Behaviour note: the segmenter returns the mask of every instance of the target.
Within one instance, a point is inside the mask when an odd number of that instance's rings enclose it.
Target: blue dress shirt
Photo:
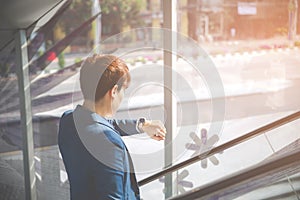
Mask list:
[[[127,148],[121,137],[126,135],[137,134],[136,125],[136,120],[107,120],[99,115],[79,105],[74,110],[65,112],[62,116],[60,120],[58,138],[58,143],[69,179],[70,185],[70,195],[72,200],[117,199],[125,200],[126,199],[131,200],[140,199],[139,194],[139,190],[135,175],[132,161]]]

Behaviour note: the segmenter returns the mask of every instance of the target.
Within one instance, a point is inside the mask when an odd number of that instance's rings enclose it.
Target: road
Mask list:
[[[215,55],[211,57],[213,65],[210,67],[215,67],[221,78],[225,94],[224,100],[225,106],[225,120],[244,118],[274,113],[299,110],[300,84],[300,49],[284,49],[286,50],[252,52],[236,54]],[[134,66],[129,65],[132,77],[132,81],[130,86],[126,92],[124,100],[117,115],[118,118],[135,118],[142,116],[154,119],[159,119],[163,120],[164,113],[163,100],[163,72],[162,61],[156,63],[148,62],[144,64],[139,62]],[[197,123],[206,123],[211,121],[213,108],[210,93],[214,89],[214,85],[207,85],[207,78],[201,74],[201,66],[193,66],[189,63],[179,58],[174,72],[177,78],[176,86],[173,92],[177,99],[179,111],[178,114],[178,125],[189,125]],[[60,84],[35,98],[33,103],[33,112],[35,116],[61,116],[62,112],[67,109],[73,108],[80,99],[79,90],[78,73],[64,81]],[[47,129],[43,136],[48,138],[39,140],[43,141],[50,141],[48,144],[55,142]],[[12,135],[20,134],[14,129],[7,132],[12,132]],[[76,58],[68,58],[70,62]],[[153,52],[153,54],[159,54],[159,52]],[[43,144],[38,144],[38,146],[43,146]],[[135,55],[127,55],[132,57]],[[200,59],[199,63],[203,63]],[[17,140],[18,137],[12,139]],[[140,52],[145,55],[145,52]],[[41,127],[46,127],[46,124]]]
[[[300,106],[298,102],[300,95],[299,85],[300,83],[300,49],[253,52],[240,54],[211,56],[214,65],[210,66],[216,68],[222,81],[225,95],[224,100],[226,113],[225,120],[236,119],[253,116],[288,111],[299,110]],[[132,78],[132,82],[125,95],[125,98],[117,114],[117,118],[135,118],[141,116],[163,120],[164,111],[163,102],[163,71],[162,62],[155,63],[147,62],[146,64],[138,63],[134,66],[129,65]],[[210,93],[215,87],[207,85],[206,77],[201,74],[201,66],[193,66],[179,58],[174,73],[177,77],[176,85],[173,92],[176,97],[181,112],[178,121],[179,125],[186,125],[201,122],[205,123],[210,121],[213,110]],[[57,95],[62,95],[66,93],[79,92],[78,74],[71,77],[56,87],[38,97],[45,98]],[[48,103],[46,108],[42,103],[40,114],[46,115],[51,113],[51,115],[60,116],[62,111],[67,108],[58,108],[59,103],[64,100],[56,97],[56,101]],[[65,100],[71,109],[77,103],[76,98]],[[195,116],[191,115],[191,111],[199,115]],[[200,73],[196,71],[200,69]],[[198,108],[196,112],[194,108]]]
[[[273,113],[290,110],[299,110],[300,105],[297,101],[300,96],[300,90],[298,90],[300,82],[300,50],[289,50],[287,51],[256,52],[249,54],[217,56],[212,58],[222,80],[225,92],[225,97],[226,119],[231,119],[264,114]],[[124,102],[118,115],[120,118],[125,117],[129,107],[134,107],[133,103],[137,103],[135,107],[130,113],[130,116],[136,117],[146,111],[146,114],[150,113],[152,117],[157,118],[163,114],[163,109],[160,104],[163,102],[162,83],[162,68],[155,66],[142,65],[132,69],[132,83],[127,93],[127,98]],[[179,100],[184,99],[181,95],[193,93],[190,98],[194,103],[186,101],[178,103],[187,109],[194,109],[195,102],[201,110],[200,114],[207,117],[202,118],[203,122],[207,122],[210,118],[210,114],[212,110],[210,101],[209,90],[214,89],[204,84],[206,77],[201,77],[201,74],[197,73],[193,70],[193,66],[187,64],[184,66],[179,62],[177,78],[177,88],[173,90]],[[193,117],[187,115],[183,117],[183,124],[193,123]],[[146,110],[138,107],[139,102],[147,106]],[[158,95],[155,91],[159,92]]]

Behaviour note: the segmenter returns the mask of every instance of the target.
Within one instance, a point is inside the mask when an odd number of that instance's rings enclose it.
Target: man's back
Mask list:
[[[79,106],[73,111],[66,112],[62,117],[60,122],[58,143],[64,162],[69,179],[71,191],[71,199],[136,199],[135,195],[131,184],[129,170],[130,172],[128,156],[125,145],[121,138],[113,128],[106,120],[101,118],[93,113]]]

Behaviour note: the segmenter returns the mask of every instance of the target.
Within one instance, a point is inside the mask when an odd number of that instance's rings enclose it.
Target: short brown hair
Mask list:
[[[104,97],[105,94],[116,85],[118,85],[118,91],[124,86],[128,87],[130,81],[130,77],[129,70],[125,62],[119,58],[113,55],[106,55],[94,54],[93,56],[89,57],[84,61],[80,71],[80,85],[82,93],[85,99],[91,100],[96,102],[97,101]]]

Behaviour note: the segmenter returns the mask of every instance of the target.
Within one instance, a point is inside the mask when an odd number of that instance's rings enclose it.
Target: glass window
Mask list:
[[[215,147],[299,110],[299,85],[300,72],[299,65],[300,37],[299,8],[297,0],[178,0],[175,12],[177,29],[172,33],[164,28],[163,15],[172,9],[158,0],[126,0],[122,1],[114,0],[74,0],[69,4],[61,5],[50,20],[43,25],[27,30],[31,99],[33,122],[35,171],[38,199],[69,199],[69,182],[57,144],[57,135],[59,119],[64,111],[72,109],[83,100],[79,84],[79,72],[81,64],[87,56],[97,53],[117,55],[127,63],[132,77],[131,84],[115,117],[119,119],[144,117],[164,121],[175,116],[176,127],[171,142],[166,145],[173,145],[173,164],[181,162],[200,152],[200,146]],[[0,192],[0,199],[10,197],[24,197],[22,144],[23,140],[20,127],[19,100],[13,44],[9,44],[2,54],[0,72],[0,147],[1,187],[5,192]],[[295,122],[290,126],[286,126],[248,141],[216,156],[202,165],[198,163],[173,173],[173,178],[180,182],[178,177],[187,177],[188,181],[176,186],[174,191],[180,193],[191,189],[260,162],[299,138],[295,130],[300,126]],[[142,134],[123,138],[131,153],[139,180],[157,172],[164,168],[165,143],[150,140],[146,134]],[[164,180],[161,179],[142,187],[142,194],[146,198],[164,198]],[[176,47],[169,52],[173,55],[173,66],[165,66],[164,62],[166,49],[164,45],[166,33],[174,36]],[[172,108],[164,103],[164,91],[172,92],[176,106]],[[167,87],[165,83],[166,73],[172,74],[172,87]],[[173,116],[165,115],[171,109],[175,110]],[[254,149],[248,156],[244,156],[250,149]],[[200,173],[189,173],[192,168]],[[257,144],[261,144],[261,148],[253,148]]]

